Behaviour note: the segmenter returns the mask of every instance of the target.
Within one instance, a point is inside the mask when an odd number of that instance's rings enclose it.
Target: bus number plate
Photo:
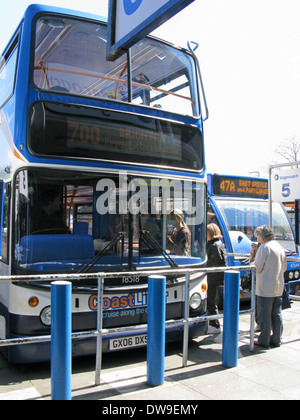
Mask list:
[[[147,335],[145,334],[146,335],[133,336],[118,338],[113,339],[109,340],[109,348],[112,352],[112,350],[116,350],[134,347],[144,346],[147,345]]]

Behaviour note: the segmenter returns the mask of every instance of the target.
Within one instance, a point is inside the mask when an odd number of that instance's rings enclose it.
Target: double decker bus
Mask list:
[[[106,19],[88,14],[38,5],[30,5],[21,22],[2,55],[0,69],[0,132],[1,250],[0,275],[26,276],[27,282],[0,282],[0,339],[50,334],[51,320],[50,283],[28,281],[29,275],[84,273],[95,273],[95,280],[89,276],[72,282],[72,327],[74,332],[96,330],[97,292],[97,272],[134,274],[105,279],[103,305],[103,328],[109,328],[145,324],[147,317],[147,277],[139,274],[148,269],[158,271],[202,267],[206,260],[206,191],[203,137],[203,120],[200,107],[202,88],[200,72],[194,52],[190,48],[182,49],[152,37],[145,38],[132,47],[129,53],[112,62],[106,61],[107,27]],[[26,363],[50,360],[50,342],[5,347],[10,362]],[[167,319],[182,319],[184,315],[184,275],[167,275]],[[198,272],[190,276],[190,317],[198,317],[206,312],[206,277]],[[127,335],[120,332],[117,336],[103,338],[103,352],[146,344],[146,331]],[[73,357],[95,353],[95,339],[73,340]],[[207,322],[196,322],[190,325],[190,337],[206,333]],[[182,336],[183,326],[166,328],[166,342]]]
[[[228,256],[228,266],[240,266],[249,264],[249,256],[252,243],[257,241],[254,235],[256,227],[263,225],[269,225],[269,214],[268,183],[268,179],[212,174],[207,174],[207,180],[209,200],[208,219],[208,223],[213,222],[218,224],[222,232],[223,240]],[[283,205],[280,203],[272,202],[272,226],[275,240],[279,242],[286,251],[287,259],[287,270],[285,273],[285,279],[286,283],[300,279],[300,262],[295,261],[299,256],[299,249],[295,243],[295,238],[291,221]],[[249,272],[241,271],[241,300],[247,301],[250,297],[250,293],[251,281]],[[290,292],[293,293],[296,286],[291,283]]]

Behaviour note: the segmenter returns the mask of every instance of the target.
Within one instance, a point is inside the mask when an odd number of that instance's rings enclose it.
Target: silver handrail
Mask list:
[[[184,329],[183,340],[183,357],[182,364],[183,368],[187,365],[188,351],[189,327],[191,323],[208,321],[223,318],[223,314],[193,317],[189,317],[189,288],[190,276],[196,273],[205,275],[210,273],[252,270],[252,276],[251,310],[240,311],[240,315],[251,314],[250,333],[250,351],[254,351],[255,300],[254,288],[255,270],[255,266],[250,266],[232,267],[188,268],[180,269],[168,269],[120,272],[107,272],[74,274],[56,274],[16,276],[0,276],[0,282],[46,282],[60,280],[74,281],[82,279],[98,279],[97,330],[72,333],[72,340],[93,337],[97,338],[95,378],[95,385],[99,385],[100,381],[102,360],[102,342],[103,336],[124,332],[147,331],[147,324],[138,325],[105,329],[103,327],[103,309],[104,279],[128,276],[128,277],[137,275],[147,277],[158,274],[165,275],[184,275],[185,287],[184,318],[177,320],[166,320],[166,326],[183,325]],[[51,341],[51,335],[28,337],[0,340],[0,347],[24,344],[31,344]]]

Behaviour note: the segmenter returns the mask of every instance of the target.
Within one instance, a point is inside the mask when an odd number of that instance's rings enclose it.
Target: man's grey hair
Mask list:
[[[255,229],[255,233],[254,233],[257,238],[258,236],[268,241],[273,239],[274,237],[274,236],[273,232],[269,226],[263,225],[264,226],[260,226]]]

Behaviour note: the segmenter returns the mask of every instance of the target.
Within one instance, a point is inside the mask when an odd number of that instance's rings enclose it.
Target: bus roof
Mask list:
[[[69,9],[58,7],[49,6],[38,4],[33,4],[29,6],[28,7],[25,12],[24,17],[27,16],[32,18],[39,13],[58,13],[67,15],[72,16],[84,18],[88,19],[99,20],[106,22],[107,22],[107,18],[102,16],[76,10]]]

